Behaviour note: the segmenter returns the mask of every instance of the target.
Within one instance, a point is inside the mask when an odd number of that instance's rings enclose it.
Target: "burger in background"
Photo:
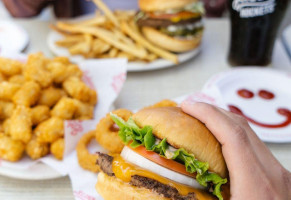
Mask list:
[[[174,52],[183,52],[191,50],[197,48],[200,44],[202,38],[203,30],[202,17],[204,13],[204,10],[202,2],[195,0],[139,0],[139,4],[140,10],[136,16],[136,22],[141,29],[146,38],[153,43],[158,46],[167,50]]]

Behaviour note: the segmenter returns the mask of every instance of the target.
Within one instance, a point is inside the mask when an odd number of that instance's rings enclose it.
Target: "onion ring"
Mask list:
[[[79,141],[76,148],[78,160],[79,164],[83,169],[88,170],[95,173],[100,171],[100,169],[96,162],[98,158],[98,155],[96,154],[92,154],[88,151],[87,146],[90,142],[95,136],[95,131],[89,131],[89,132],[83,135],[82,137]]]
[[[96,127],[96,140],[101,146],[107,150],[112,153],[120,153],[122,150],[124,146],[118,134],[119,129],[115,123],[111,118],[109,112],[105,117],[100,120]],[[130,118],[129,117],[134,113],[126,109],[119,109],[112,112],[113,113],[117,115],[126,121]]]

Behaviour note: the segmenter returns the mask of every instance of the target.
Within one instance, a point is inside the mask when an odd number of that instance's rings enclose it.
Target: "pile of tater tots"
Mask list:
[[[60,160],[63,158],[64,146],[64,120],[84,120],[93,118],[94,106],[97,102],[97,94],[95,90],[87,86],[82,80],[82,72],[77,65],[70,63],[67,57],[56,57],[52,59],[48,59],[41,53],[29,54],[26,63],[6,58],[0,58],[0,158],[5,160],[14,162],[20,160],[25,154],[34,160],[45,156],[51,153],[56,158]]]

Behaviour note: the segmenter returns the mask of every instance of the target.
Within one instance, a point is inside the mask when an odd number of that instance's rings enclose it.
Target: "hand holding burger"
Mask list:
[[[96,187],[98,192],[105,200],[122,199],[130,199],[141,200],[148,199],[171,200],[200,200],[229,199],[228,173],[221,149],[221,146],[208,129],[198,120],[185,113],[179,107],[160,107],[158,108],[146,108],[139,111],[132,116],[127,122],[118,116],[113,114],[110,115],[119,128],[119,135],[125,146],[120,155],[111,155],[100,153],[97,162],[102,171],[98,176],[98,181]]]
[[[243,117],[226,111],[204,103],[199,103],[183,102],[182,107],[183,111],[194,117],[195,117],[205,124],[222,145],[222,151],[229,171],[231,195],[231,199],[240,200],[276,199],[285,200],[291,199],[291,173],[286,170],[276,159],[260,139],[259,139]]]

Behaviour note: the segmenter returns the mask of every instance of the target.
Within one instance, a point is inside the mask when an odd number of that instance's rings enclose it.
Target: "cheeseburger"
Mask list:
[[[128,199],[143,200],[147,199],[164,200],[200,200],[229,199],[229,188],[226,184],[228,174],[225,162],[222,153],[220,145],[208,129],[201,122],[185,113],[179,107],[162,107],[158,108],[148,108],[141,110],[135,114],[126,122],[118,116],[111,114],[112,118],[119,127],[119,136],[126,146],[123,148],[121,155],[109,155],[100,153],[97,162],[103,172],[99,172],[96,188],[99,193],[105,200],[122,199]]]
[[[139,0],[139,6],[141,11],[137,13],[136,18],[136,23],[140,26],[143,33],[148,40],[160,47],[170,51],[177,52],[183,52],[188,51],[195,48],[199,46],[202,38],[203,26],[201,21],[204,11],[202,3],[197,0]]]

